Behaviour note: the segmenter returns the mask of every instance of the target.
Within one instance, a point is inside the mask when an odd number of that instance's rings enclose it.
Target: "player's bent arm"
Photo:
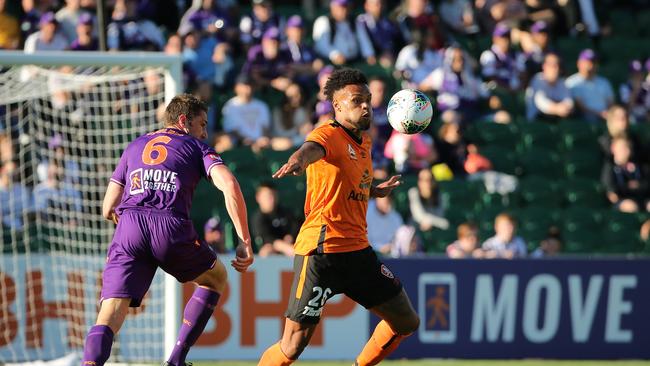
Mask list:
[[[325,157],[325,148],[316,142],[306,141],[298,150],[291,155],[286,164],[285,164],[272,176],[275,178],[280,178],[287,175],[297,175],[302,174],[309,165]]]
[[[112,181],[110,181],[106,192],[103,200],[102,211],[102,216],[106,219],[111,221],[115,221],[113,217],[114,211],[121,199],[123,192],[124,188],[123,186]]]
[[[229,169],[224,165],[215,165],[210,171],[210,176],[214,185],[224,194],[226,208],[236,230],[237,234],[242,241],[250,245],[251,241],[247,219],[247,210],[243,196],[238,182]]]

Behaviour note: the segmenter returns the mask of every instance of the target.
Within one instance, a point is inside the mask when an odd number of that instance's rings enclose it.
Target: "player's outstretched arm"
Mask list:
[[[115,214],[115,209],[119,203],[121,199],[123,193],[124,187],[112,181],[110,181],[105,194],[102,207],[102,215],[105,219],[113,221],[116,225],[119,219],[116,213]]]
[[[325,156],[325,149],[318,143],[310,141],[306,141],[288,160],[281,168],[272,175],[273,178],[281,178],[288,175],[300,175],[305,171],[308,165],[321,159]]]
[[[370,197],[384,197],[390,194],[394,188],[398,187],[401,183],[400,179],[402,175],[396,175],[391,177],[387,180],[375,186],[373,184],[370,189]]]
[[[244,198],[237,180],[225,165],[216,165],[211,169],[210,174],[213,183],[217,188],[223,192],[227,211],[233,223],[241,242],[236,249],[236,259],[231,261],[231,265],[239,272],[244,272],[253,262],[253,254],[251,246],[251,239],[247,219],[247,211]]]

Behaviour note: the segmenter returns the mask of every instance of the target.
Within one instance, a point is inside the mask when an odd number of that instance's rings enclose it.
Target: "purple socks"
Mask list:
[[[94,325],[89,331],[86,340],[82,366],[103,366],[108,359],[110,355],[114,335],[112,330],[107,325]]]
[[[182,324],[179,332],[179,336],[175,346],[168,360],[169,364],[176,366],[184,366],[185,360],[190,348],[196,341],[204,329],[211,316],[220,296],[219,293],[197,286],[191,298],[186,305],[184,311]]]

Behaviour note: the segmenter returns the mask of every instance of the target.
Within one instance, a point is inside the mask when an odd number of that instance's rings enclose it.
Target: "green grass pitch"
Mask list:
[[[474,360],[470,361],[464,360],[405,360],[401,361],[385,361],[379,365],[392,366],[521,366],[603,366],[650,366],[650,361],[566,361],[544,360]],[[236,362],[224,361],[222,362],[205,362],[193,363],[197,366],[256,366],[258,362]],[[327,362],[305,361],[298,361],[293,365],[300,366],[350,366],[352,362]]]

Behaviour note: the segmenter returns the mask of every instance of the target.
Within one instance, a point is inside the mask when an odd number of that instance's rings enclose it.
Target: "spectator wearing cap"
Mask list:
[[[291,56],[291,62],[290,67],[292,71],[296,76],[295,81],[305,88],[310,87],[313,83],[316,73],[323,68],[323,62],[316,54],[313,48],[303,42],[304,25],[302,18],[298,15],[292,15],[287,21],[285,30],[286,40],[281,46],[282,52],[288,52]]]
[[[0,0],[0,49],[17,49],[20,43],[21,37],[20,24],[17,18],[8,12],[6,10],[6,0]]]
[[[549,53],[545,57],[541,72],[535,75],[526,91],[526,116],[529,121],[540,120],[556,122],[563,118],[567,117],[573,112],[574,103],[563,79],[560,75],[561,66],[559,57],[553,53]]]
[[[629,73],[628,80],[620,86],[619,91],[620,100],[626,107],[629,113],[632,122],[637,122],[650,121],[650,77],[645,77],[650,75],[650,58],[646,61],[647,68],[645,71],[641,60],[634,60],[630,62]]]
[[[25,53],[33,53],[37,51],[61,51],[66,49],[70,46],[67,40],[58,30],[58,25],[53,12],[46,12],[41,17],[39,23],[40,30],[28,36],[25,42],[24,49]]]
[[[414,33],[416,30],[421,33],[431,35],[429,47],[436,49],[444,48],[445,38],[439,23],[438,17],[434,14],[434,10],[427,0],[405,0],[403,3],[396,16],[396,20],[402,36],[406,43],[410,43],[415,42]]]
[[[283,29],[283,22],[280,16],[279,16],[274,13],[272,4],[270,0],[252,0],[252,13],[248,15],[243,16],[239,24],[241,42],[248,47],[259,44],[262,40],[263,36],[269,28]]]
[[[349,4],[349,0],[331,0],[329,5],[330,13],[319,17],[314,21],[312,38],[314,40],[316,52],[322,57],[337,65],[341,65],[353,61],[359,57],[359,47],[354,27],[353,21],[350,16]]]
[[[544,58],[547,53],[551,52],[549,28],[548,24],[544,21],[537,21],[530,26],[530,33],[522,32],[520,34],[520,41],[523,51],[521,54],[526,73],[530,77],[541,71]]]
[[[112,20],[109,24],[107,30],[107,45],[110,50],[129,51],[141,50],[146,51],[158,51],[162,50],[165,44],[165,40],[161,31],[152,21],[138,17],[138,0],[126,0],[123,2],[117,2],[112,15]]]
[[[262,38],[261,44],[253,46],[249,49],[247,61],[242,68],[242,73],[250,75],[256,87],[265,87],[270,86],[280,91],[285,91],[292,83],[291,77],[293,76],[290,67],[292,61],[291,54],[285,49],[280,48],[279,37],[280,39],[280,32],[278,28],[273,27],[266,30]]]
[[[357,16],[356,21],[356,32],[361,52],[361,54],[368,64],[374,65],[377,61],[384,67],[388,67],[392,66],[403,43],[399,29],[396,23],[389,19],[384,13],[384,0],[365,0],[364,7],[365,12]]]
[[[451,31],[461,35],[474,34],[479,33],[479,28],[476,21],[472,4],[469,0],[444,0],[439,3],[438,8],[440,18],[446,26]]]
[[[317,103],[315,107],[315,111],[314,115],[315,119],[315,128],[325,123],[329,123],[334,117],[332,103],[326,100],[322,100]]]
[[[219,217],[210,217],[206,222],[204,226],[204,241],[218,254],[225,254],[230,252],[226,247],[224,234],[222,225]]]
[[[234,26],[231,18],[225,9],[220,8],[216,5],[214,0],[202,0],[200,7],[195,9],[190,8],[182,17],[178,31],[179,35],[185,35],[192,31],[197,30],[207,35],[215,35],[222,41],[233,41],[237,35],[237,30]]]
[[[496,87],[504,89],[508,91],[516,91],[521,87],[520,74],[523,70],[523,64],[516,60],[521,59],[511,47],[510,35],[511,31],[508,25],[504,23],[500,23],[495,26],[492,36],[492,44],[490,49],[483,51],[480,57],[480,63],[484,80],[494,83]]]
[[[242,74],[236,79],[235,90],[235,96],[226,102],[222,110],[223,120],[223,129],[230,137],[234,144],[246,145],[257,148],[266,147],[268,144],[268,138],[271,125],[271,114],[269,108],[264,102],[253,97],[253,91],[252,80],[247,74]]]
[[[274,185],[269,183],[262,183],[257,187],[255,198],[258,205],[258,210],[253,215],[251,221],[251,227],[254,237],[255,244],[258,248],[258,254],[263,257],[271,255],[278,255],[293,256],[294,252],[293,246],[297,229],[296,220],[288,211],[278,204],[277,191]]]
[[[487,97],[489,95],[488,91],[482,82],[473,72],[471,68],[466,61],[466,55],[460,47],[453,46],[446,49],[444,53],[444,60],[443,64],[428,75],[418,86],[419,89],[426,92],[432,90],[437,92],[436,100],[438,109],[442,111],[451,110],[458,111],[461,115],[462,122],[470,122],[480,115],[480,100]]]
[[[93,36],[93,28],[94,20],[92,16],[88,13],[82,13],[78,18],[78,23],[76,29],[77,37],[73,40],[71,44],[70,49],[74,51],[97,51],[99,47],[97,38]]]
[[[319,92],[317,96],[318,101],[322,101],[327,99],[324,93],[324,89],[329,77],[333,72],[334,71],[334,67],[330,65],[327,65],[320,70],[317,76],[317,80],[319,88]]]
[[[612,87],[609,81],[604,77],[597,75],[597,57],[594,51],[590,49],[585,49],[579,55],[577,63],[578,72],[566,79],[566,84],[576,105],[579,115],[589,121],[594,122],[605,119],[607,110],[614,103],[614,95]]]
[[[71,44],[77,37],[77,33],[76,29],[79,24],[79,19],[81,15],[86,13],[80,6],[80,0],[65,0],[65,6],[55,13],[55,17],[59,24],[60,29],[62,33]]]

